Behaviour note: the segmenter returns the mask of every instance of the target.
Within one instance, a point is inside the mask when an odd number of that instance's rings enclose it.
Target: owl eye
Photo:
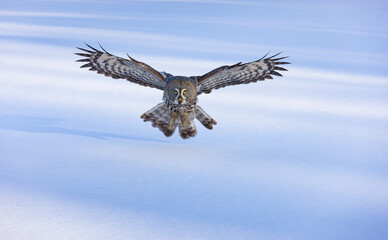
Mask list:
[[[178,91],[176,90],[174,92],[176,96],[178,93]]]
[[[183,95],[186,95],[186,90],[184,90],[183,93]]]

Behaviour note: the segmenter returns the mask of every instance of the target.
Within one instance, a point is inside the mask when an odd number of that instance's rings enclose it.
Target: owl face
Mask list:
[[[167,82],[165,93],[167,99],[176,104],[184,104],[192,100],[196,95],[195,96],[196,91],[194,83],[192,79],[191,78],[183,77],[176,77],[171,79],[170,78]]]

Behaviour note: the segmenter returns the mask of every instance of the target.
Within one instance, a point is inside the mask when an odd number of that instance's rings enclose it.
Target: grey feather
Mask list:
[[[81,62],[85,62],[89,61],[91,64],[86,64],[80,67],[93,67],[89,70],[96,71],[100,74],[111,77],[116,78],[121,78],[126,79],[134,83],[159,89],[164,90],[165,83],[165,79],[162,74],[157,71],[148,65],[144,63],[137,61],[133,59],[126,59],[115,56],[109,53],[99,44],[101,48],[104,52],[96,49],[87,44],[86,44],[91,50],[80,48],[79,49],[87,53],[74,53],[80,56],[86,57],[86,59],[80,59],[76,61]]]
[[[192,78],[197,79],[198,83],[197,94],[206,93],[210,93],[212,89],[216,89],[228,86],[257,82],[258,80],[271,79],[270,75],[283,76],[274,70],[287,71],[287,69],[276,66],[276,65],[281,64],[288,64],[285,62],[277,62],[277,61],[288,57],[282,57],[273,59],[282,53],[278,53],[270,57],[264,58],[268,53],[265,56],[256,61],[243,64],[239,63],[234,65],[228,66],[223,66],[215,69],[201,76]]]
[[[92,67],[93,65],[91,63],[88,63],[83,65],[79,68],[81,68]]]
[[[217,123],[214,119],[207,114],[201,107],[197,105],[196,108],[196,117],[198,121],[200,121],[202,125],[209,129],[213,129],[213,125],[216,125]]]
[[[76,62],[90,62],[90,59],[78,59],[80,60],[76,60]]]
[[[276,66],[272,69],[276,70],[283,71],[289,71],[286,69],[281,67]]]
[[[144,122],[150,122],[153,127],[157,128],[167,137],[172,136],[177,128],[179,129],[179,135],[184,139],[196,136],[197,130],[194,121],[195,117],[204,127],[211,130],[218,123],[197,104],[199,94],[204,93],[209,93],[214,89],[235,85],[252,83],[268,79],[273,79],[273,76],[283,76],[277,71],[287,71],[287,69],[277,65],[290,64],[289,62],[282,62],[278,61],[288,57],[278,57],[281,52],[267,58],[269,52],[257,61],[245,63],[239,62],[232,65],[225,65],[217,68],[201,76],[186,77],[182,76],[174,76],[168,73],[157,71],[145,63],[139,61],[128,55],[129,60],[115,56],[106,51],[99,42],[100,50],[96,49],[85,43],[91,49],[77,48],[83,52],[74,54],[84,57],[76,61],[85,63],[81,67],[115,79],[125,79],[131,82],[163,90],[163,101],[142,115],[141,116]]]

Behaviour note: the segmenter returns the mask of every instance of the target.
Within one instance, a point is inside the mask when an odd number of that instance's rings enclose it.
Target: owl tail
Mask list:
[[[145,113],[141,117],[144,122],[150,121],[153,127],[157,127],[168,137],[172,135],[177,127],[179,128],[179,133],[182,138],[185,139],[192,137],[194,137],[197,133],[196,127],[194,121],[194,117],[198,119],[206,128],[211,129],[213,128],[213,125],[217,124],[215,120],[208,115],[202,108],[197,105],[194,116],[194,112],[186,113],[188,112],[172,112],[172,114],[165,103],[159,103],[159,104]]]
[[[145,113],[141,116],[144,122],[151,121],[153,127],[157,127],[158,128],[163,132],[165,136],[169,137],[173,134],[175,130],[177,125],[175,121],[175,118],[173,122],[171,120],[171,114],[166,104],[163,102],[164,103],[160,103],[156,106]]]
[[[194,117],[198,119],[205,127],[209,129],[213,129],[213,125],[217,124],[215,120],[206,113],[201,107],[197,105],[195,111],[195,115],[190,113],[188,114],[181,114],[180,116],[181,120],[178,125],[179,129],[180,136],[184,139],[195,136],[197,132],[194,121]]]
[[[194,122],[193,119],[191,119],[185,122],[181,120],[178,125],[179,129],[179,133],[182,138],[185,139],[189,138],[190,137],[194,137],[197,133],[196,127]]]

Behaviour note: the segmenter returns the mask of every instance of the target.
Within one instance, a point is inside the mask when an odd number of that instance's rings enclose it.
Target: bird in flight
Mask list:
[[[80,68],[89,68],[89,70],[117,79],[125,79],[131,82],[150,87],[159,89],[163,91],[163,101],[148,111],[144,113],[141,117],[145,122],[150,121],[153,127],[159,128],[167,137],[172,136],[178,127],[180,136],[185,139],[195,136],[197,132],[194,120],[195,118],[204,126],[209,129],[213,129],[213,125],[217,124],[215,120],[209,115],[197,104],[198,96],[203,93],[208,94],[214,89],[235,85],[246,84],[273,78],[272,76],[283,76],[277,71],[286,71],[288,70],[278,65],[289,64],[289,62],[280,61],[288,57],[277,57],[280,53],[274,55],[270,57],[265,56],[256,61],[245,63],[240,62],[233,65],[227,65],[219,67],[201,76],[177,76],[164,72],[159,72],[145,63],[136,60],[128,55],[129,59],[118,57],[111,54],[104,49],[98,50],[86,44],[90,49],[78,48],[83,53],[74,53],[85,58],[77,60],[77,62],[87,62]]]

